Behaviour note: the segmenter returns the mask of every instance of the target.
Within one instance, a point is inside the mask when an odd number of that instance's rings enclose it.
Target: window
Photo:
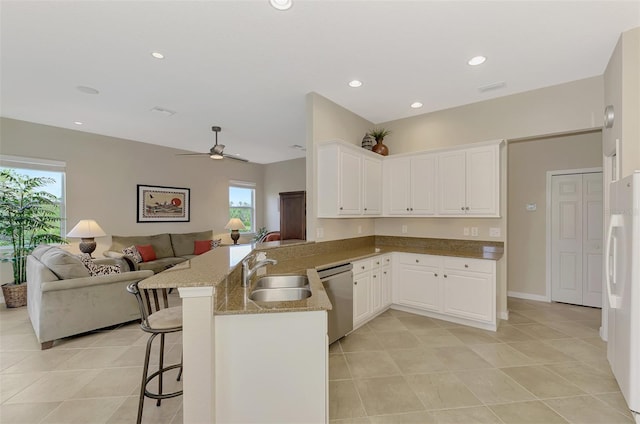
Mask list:
[[[65,237],[66,233],[66,223],[64,218],[66,217],[65,204],[65,168],[66,164],[63,162],[2,155],[0,155],[0,170],[13,170],[16,174],[28,177],[44,177],[52,179],[52,183],[44,187],[43,190],[52,194],[57,197],[58,201],[56,215],[58,214],[62,218],[59,224],[59,233],[61,237]],[[0,239],[0,250],[11,245],[11,241]]]
[[[241,232],[255,232],[255,183],[232,181],[229,186],[229,218],[239,218],[247,229],[241,230]]]

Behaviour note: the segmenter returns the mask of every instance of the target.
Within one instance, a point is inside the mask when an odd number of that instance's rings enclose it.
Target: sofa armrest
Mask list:
[[[131,282],[138,281],[153,276],[153,271],[147,270],[140,271],[137,271],[111,274],[107,275],[61,280],[41,283],[41,288],[42,292],[65,290],[80,288],[91,286],[102,285],[124,282]]]

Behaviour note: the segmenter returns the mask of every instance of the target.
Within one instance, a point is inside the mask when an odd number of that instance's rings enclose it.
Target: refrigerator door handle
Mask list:
[[[606,286],[610,308],[617,309],[619,302],[619,296],[612,294],[612,284],[616,284],[617,253],[617,247],[616,238],[614,234],[614,228],[618,227],[622,227],[622,215],[616,214],[611,214],[607,234],[607,239],[605,253],[605,268]],[[613,243],[613,250],[611,248]]]

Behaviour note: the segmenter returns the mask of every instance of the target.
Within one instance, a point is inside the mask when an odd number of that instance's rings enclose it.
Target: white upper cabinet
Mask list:
[[[374,154],[358,147],[339,142],[332,142],[319,145],[317,149],[317,195],[318,217],[322,218],[343,217],[352,217],[364,215],[380,215],[382,207],[382,160]]]
[[[486,216],[499,217],[500,171],[500,155],[499,144],[488,146],[438,153],[438,181],[439,191],[438,214],[443,215]]]
[[[435,211],[436,165],[435,154],[422,154],[412,157],[386,158],[383,164],[385,215],[433,215]]]

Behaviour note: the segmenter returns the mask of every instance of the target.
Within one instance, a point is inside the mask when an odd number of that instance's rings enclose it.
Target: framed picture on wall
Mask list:
[[[190,222],[190,188],[183,188],[143,185],[138,184],[137,187],[137,223],[152,222]]]

